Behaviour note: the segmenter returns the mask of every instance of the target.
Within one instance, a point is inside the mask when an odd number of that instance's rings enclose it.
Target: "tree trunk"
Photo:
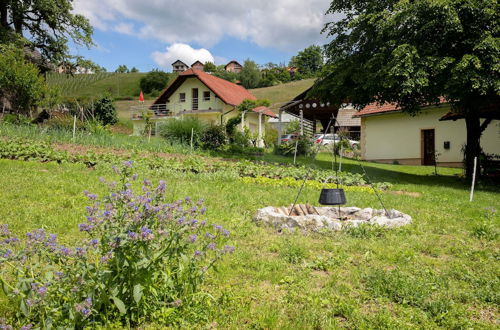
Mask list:
[[[1,26],[7,30],[9,29],[8,20],[8,16],[7,1],[5,0],[0,0],[0,22]]]
[[[482,131],[481,130],[480,119],[477,111],[474,111],[474,109],[467,109],[465,120],[467,132],[467,138],[465,152],[465,162],[466,178],[472,178],[473,172],[474,162],[474,158],[477,157],[477,165],[476,176],[480,176],[481,160],[480,156],[481,152],[480,139]]]

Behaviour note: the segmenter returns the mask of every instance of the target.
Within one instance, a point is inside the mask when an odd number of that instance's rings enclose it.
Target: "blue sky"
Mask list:
[[[328,41],[320,32],[325,23],[333,19],[332,15],[324,16],[330,1],[320,0],[275,0],[271,2],[267,0],[161,0],[74,0],[75,12],[83,15],[89,19],[95,30],[93,38],[96,46],[89,49],[72,46],[72,52],[90,59],[110,71],[114,71],[118,65],[125,64],[130,68],[134,66],[141,71],[148,71],[154,68],[160,68],[167,71],[171,70],[170,64],[178,58],[190,64],[196,60],[204,61],[213,61],[217,64],[224,64],[230,60],[235,59],[241,62],[249,58],[262,65],[268,62],[285,63],[300,50],[312,44],[323,44]]]

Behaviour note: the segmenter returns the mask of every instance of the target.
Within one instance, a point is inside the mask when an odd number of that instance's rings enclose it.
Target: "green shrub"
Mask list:
[[[295,152],[295,148],[297,144],[297,155],[310,155],[314,152],[313,147],[314,144],[309,137],[305,136],[300,136],[298,141],[294,141],[278,144],[280,145],[275,145],[274,149],[274,153],[278,155],[289,156],[293,156]]]
[[[104,125],[115,125],[118,121],[117,111],[113,100],[110,95],[105,95],[100,99],[93,103],[93,108],[94,116],[97,121]]]
[[[170,119],[165,123],[159,126],[159,135],[169,140],[189,145],[191,141],[191,136],[193,133],[193,145],[198,147],[201,143],[201,138],[205,129],[205,124],[195,117],[188,116],[180,119]]]
[[[218,225],[209,226],[203,218],[205,211],[202,201],[195,202],[188,198],[165,204],[166,184],[162,180],[156,186],[144,179],[141,194],[135,194],[131,187],[138,175],[132,175],[132,161],[126,161],[122,168],[113,167],[121,175],[120,184],[109,183],[109,195],[100,199],[92,193],[85,192],[90,204],[87,208],[86,221],[77,227],[88,236],[73,247],[61,245],[54,234],[47,234],[44,229],[33,230],[22,241],[13,236],[6,225],[0,225],[0,277],[4,294],[17,311],[10,323],[19,329],[21,325],[31,324],[35,328],[106,328],[111,325],[123,327],[134,327],[145,322],[155,322],[167,325],[174,325],[187,319],[195,323],[199,318],[206,319],[207,310],[212,301],[201,290],[206,275],[223,255],[234,251],[234,247],[223,244],[230,232]]]
[[[170,79],[170,74],[164,72],[156,69],[147,74],[145,77],[141,78],[140,82],[140,86],[141,90],[145,93],[150,94],[154,91],[159,94],[159,91],[163,90],[167,85]]]
[[[19,114],[20,115],[14,114],[6,114],[2,117],[1,117],[3,122],[11,124],[20,125],[30,125],[32,122],[30,118],[26,116]]]
[[[213,150],[218,150],[227,143],[227,137],[225,132],[225,128],[222,126],[209,126],[204,132],[201,138],[201,143],[202,141],[203,148]]]
[[[61,130],[65,130],[69,131],[73,130],[74,120],[74,118],[66,115],[67,116],[62,116],[54,117],[48,120],[43,124],[51,129]],[[78,119],[76,121],[76,129],[85,129],[85,123]]]

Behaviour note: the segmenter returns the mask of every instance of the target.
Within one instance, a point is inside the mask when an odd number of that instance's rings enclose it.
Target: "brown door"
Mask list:
[[[421,131],[422,153],[422,165],[434,165],[435,163],[435,133],[434,129],[427,129]]]
[[[193,88],[192,91],[192,110],[198,110],[198,90],[197,88]]]

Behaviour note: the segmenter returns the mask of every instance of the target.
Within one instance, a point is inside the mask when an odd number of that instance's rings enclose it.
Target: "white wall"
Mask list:
[[[465,121],[461,119],[454,121],[438,121],[441,117],[449,111],[449,107],[442,107],[426,110],[414,117],[404,113],[395,113],[362,117],[362,138],[363,158],[367,160],[412,159],[421,159],[421,129],[435,129],[435,144],[436,152],[439,153],[438,162],[444,162],[457,163],[463,161],[462,149],[466,141],[466,132]],[[493,121],[484,132],[481,141],[484,152],[500,154],[500,130],[499,121]],[[444,141],[450,141],[450,149],[444,150]]]

